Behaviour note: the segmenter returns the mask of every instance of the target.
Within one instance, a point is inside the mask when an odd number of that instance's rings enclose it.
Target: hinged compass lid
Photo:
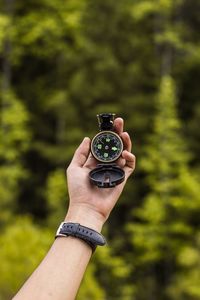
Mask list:
[[[100,188],[110,188],[114,187],[124,181],[125,175],[124,170],[119,167],[115,164],[98,164],[96,168],[89,173],[89,175],[91,182]]]

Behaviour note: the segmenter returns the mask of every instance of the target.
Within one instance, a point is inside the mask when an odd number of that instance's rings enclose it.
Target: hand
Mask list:
[[[98,231],[100,231],[103,225],[117,201],[125,185],[128,178],[134,170],[135,166],[135,157],[131,152],[131,141],[127,132],[123,132],[123,119],[119,118],[115,118],[114,125],[115,131],[119,134],[123,141],[124,145],[124,149],[120,158],[118,159],[117,164],[125,171],[125,181],[113,188],[99,188],[91,183],[89,179],[89,172],[96,167],[97,163],[96,159],[90,154],[90,139],[86,137],[77,149],[71,162],[67,170],[67,174],[68,188],[70,200],[69,209],[65,221],[70,222],[77,222],[81,224],[92,228]]]

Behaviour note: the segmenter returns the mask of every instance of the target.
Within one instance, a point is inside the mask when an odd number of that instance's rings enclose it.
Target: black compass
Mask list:
[[[113,187],[120,183],[124,180],[124,171],[115,164],[115,163],[120,156],[123,150],[123,144],[122,140],[118,134],[114,132],[114,128],[113,125],[115,114],[109,113],[105,113],[97,115],[100,131],[92,140],[91,145],[91,153],[99,163],[95,169],[90,172],[90,178],[93,183],[99,187],[107,188],[108,187]]]
[[[91,150],[94,157],[99,161],[104,163],[105,162],[113,162],[117,160],[120,156],[122,152],[123,148],[123,143],[121,139],[116,133],[108,131],[102,131],[95,136],[92,141]]]

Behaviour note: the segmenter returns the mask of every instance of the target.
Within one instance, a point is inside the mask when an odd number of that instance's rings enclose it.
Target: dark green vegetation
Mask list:
[[[70,161],[74,151],[84,136],[92,137],[97,131],[96,114],[102,112],[114,112],[125,119],[125,128],[131,135],[137,160],[137,168],[104,229],[109,247],[99,248],[93,258],[81,288],[78,299],[95,300],[111,299],[134,300],[200,300],[200,217],[199,173],[200,133],[199,127],[200,109],[200,2],[196,0],[106,0],[39,0],[4,0],[0,0],[0,59],[1,65],[0,82],[1,86],[0,105],[0,257],[0,300],[7,300],[12,296],[42,258],[53,240],[55,230],[65,214],[68,200],[66,188],[65,169]]]

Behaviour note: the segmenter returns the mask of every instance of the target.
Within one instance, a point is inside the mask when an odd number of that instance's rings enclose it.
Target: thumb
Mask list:
[[[90,151],[90,138],[86,137],[85,137],[75,152],[73,158],[71,162],[71,165],[75,165],[81,167],[84,165],[89,155]]]

